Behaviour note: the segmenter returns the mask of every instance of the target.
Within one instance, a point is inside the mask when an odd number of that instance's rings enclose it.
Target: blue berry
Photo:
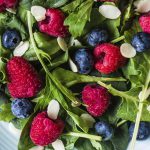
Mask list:
[[[93,30],[88,34],[87,41],[89,45],[94,46],[99,45],[97,44],[103,43],[108,41],[108,34],[106,30],[95,29]]]
[[[95,124],[95,129],[97,133],[101,136],[102,136],[103,140],[105,140],[106,141],[111,139],[114,133],[114,131],[111,125],[106,122],[102,121],[98,122]]]
[[[33,111],[33,106],[31,102],[29,100],[25,99],[16,99],[12,101],[11,108],[12,113],[18,118],[25,118],[29,117],[29,116]]]
[[[131,42],[132,46],[136,49],[137,52],[142,52],[148,49],[150,49],[150,34],[148,33],[143,32],[139,32],[135,35],[134,36]]]
[[[148,138],[150,134],[150,126],[148,122],[141,122],[139,128],[137,138],[137,140],[144,140]],[[136,123],[131,123],[130,127],[129,128],[129,132],[130,138],[132,138],[134,130],[135,124]]]
[[[21,40],[20,34],[17,30],[13,29],[8,29],[3,33],[2,38],[2,43],[5,48],[10,49],[15,49],[17,47]]]
[[[76,51],[75,56],[75,64],[76,64],[78,68],[78,72],[82,74],[86,74],[90,73],[93,67],[93,57],[92,56],[87,49],[80,49]]]

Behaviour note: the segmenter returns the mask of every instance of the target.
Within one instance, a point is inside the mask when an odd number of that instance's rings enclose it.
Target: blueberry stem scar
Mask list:
[[[92,140],[101,141],[102,141],[102,137],[100,136],[93,135],[79,132],[69,132],[65,134],[62,135],[67,136],[69,136],[80,137]]]

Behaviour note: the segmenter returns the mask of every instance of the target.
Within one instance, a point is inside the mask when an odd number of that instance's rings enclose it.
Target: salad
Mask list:
[[[48,150],[126,150],[130,141],[130,150],[134,150],[136,140],[144,140],[148,138],[150,134],[150,51],[150,0],[144,0],[74,0],[2,0],[0,3],[0,104],[0,121],[8,122],[11,126],[18,129],[21,133],[20,139],[18,145],[18,150],[33,150],[37,149]]]

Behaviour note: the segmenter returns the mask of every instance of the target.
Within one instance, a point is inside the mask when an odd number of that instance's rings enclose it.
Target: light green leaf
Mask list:
[[[88,21],[90,20],[90,16],[91,14],[92,8],[94,1],[92,0],[88,0],[84,2],[83,2],[76,11],[75,11],[70,14],[69,15],[66,19],[65,21],[65,25],[69,26],[69,30],[73,37],[75,37],[75,38],[82,35],[83,30],[87,22]]]

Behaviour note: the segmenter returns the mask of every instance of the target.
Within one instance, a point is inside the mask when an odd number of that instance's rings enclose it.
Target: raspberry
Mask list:
[[[115,71],[120,67],[121,67],[125,64],[126,60],[126,58],[125,58],[121,55],[120,50],[117,46],[107,43],[103,43],[105,44],[98,45],[94,50],[94,55],[96,63],[95,62],[95,67],[98,71],[102,73],[107,74],[111,73]]]
[[[0,0],[0,12],[2,12],[7,8],[14,8],[18,2],[18,0]]]
[[[148,15],[144,15],[139,18],[139,22],[141,27],[144,32],[146,32],[150,33],[150,14],[146,14]]]
[[[7,69],[6,69],[8,77],[9,82],[8,85],[8,89],[12,97],[17,98],[29,98],[34,96],[38,93],[41,88],[41,81],[36,71],[33,67],[28,61],[21,57],[14,57],[8,61],[7,65]]]
[[[82,98],[83,102],[87,105],[87,110],[91,115],[95,117],[102,116],[103,114],[107,109],[109,105],[110,98],[110,94],[108,93],[107,89],[104,88],[100,86],[94,85],[89,85],[85,86],[82,92]]]
[[[46,19],[40,22],[39,23],[39,30],[42,32],[47,34],[51,36],[58,37],[65,37],[68,33],[68,28],[65,26],[64,25],[65,16],[64,16],[63,12],[57,9],[47,9],[46,15]]]
[[[43,113],[39,113],[34,119],[32,123],[30,133],[30,137],[34,144],[42,146],[46,146],[46,145],[50,144],[59,138],[59,137],[62,133],[64,128],[64,122],[60,119],[58,119],[54,121],[49,118],[48,117],[46,112],[41,112]]]

